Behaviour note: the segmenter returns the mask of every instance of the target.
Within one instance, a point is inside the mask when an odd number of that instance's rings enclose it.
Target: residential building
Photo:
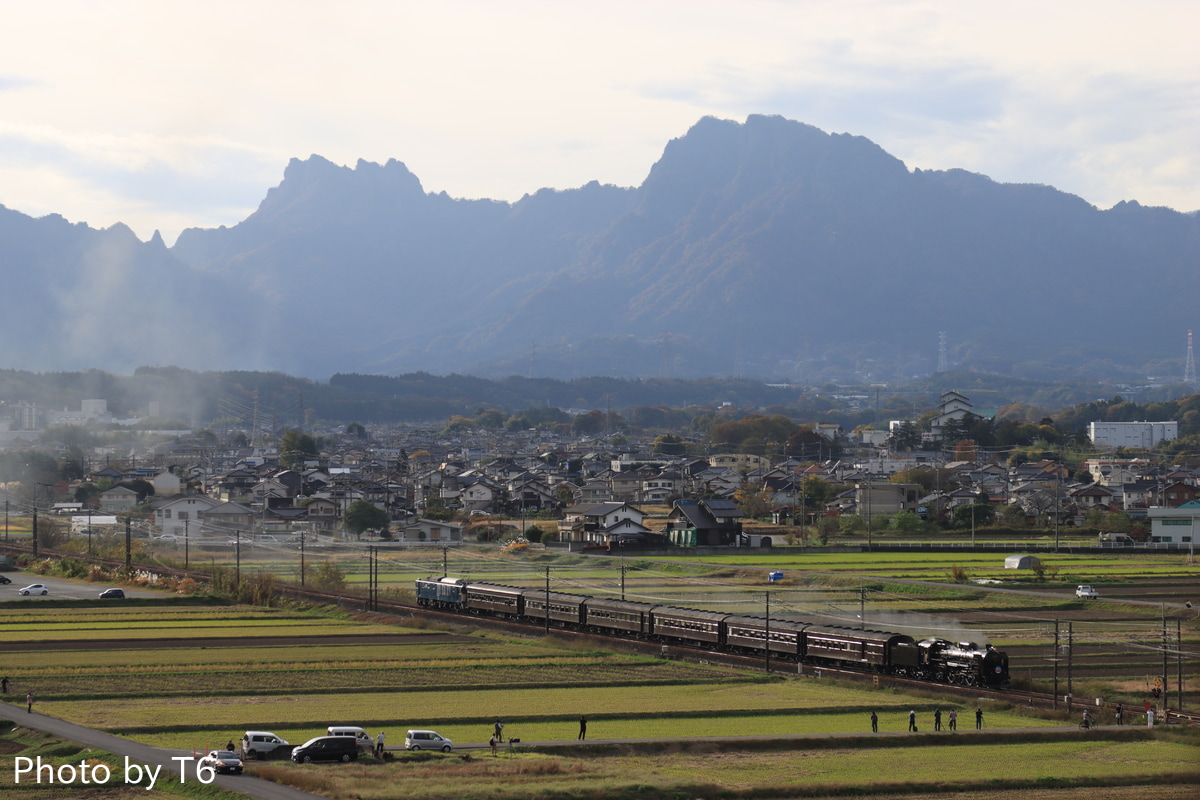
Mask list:
[[[166,500],[156,507],[154,513],[154,525],[161,535],[169,535],[178,538],[194,535],[199,536],[201,532],[200,516],[202,512],[218,505],[218,501],[203,495],[190,495]]]
[[[1200,526],[1200,502],[1193,500],[1176,507],[1152,507],[1146,511],[1151,523],[1151,543],[1178,544],[1194,545],[1197,527]]]

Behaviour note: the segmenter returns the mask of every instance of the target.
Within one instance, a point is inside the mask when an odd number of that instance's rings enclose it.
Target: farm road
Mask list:
[[[180,780],[179,762],[170,760],[172,756],[191,755],[187,752],[155,748],[38,713],[22,713],[19,706],[0,703],[0,718],[8,719],[23,727],[44,732],[66,740],[124,757],[137,765],[163,768],[158,774],[158,783],[168,780]],[[226,790],[260,800],[325,800],[320,796],[247,775],[233,776],[216,776],[215,784]],[[108,784],[117,785],[125,780],[121,770],[115,769]],[[196,781],[194,764],[190,764],[185,780]],[[0,786],[0,796],[5,793]]]

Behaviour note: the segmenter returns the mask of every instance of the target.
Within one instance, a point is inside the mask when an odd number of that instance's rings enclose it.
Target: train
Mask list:
[[[934,638],[919,640],[905,634],[746,615],[736,615],[617,599],[469,581],[446,577],[417,579],[416,596],[419,606],[463,614],[499,618],[533,625],[672,644],[688,645],[803,664],[866,671],[946,684],[1003,688],[1010,684],[1008,655],[992,646]]]

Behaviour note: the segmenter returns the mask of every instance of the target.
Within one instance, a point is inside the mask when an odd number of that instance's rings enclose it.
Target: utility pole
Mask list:
[[[1177,710],[1182,712],[1183,708],[1183,653],[1181,633],[1181,617],[1176,617],[1176,636],[1175,640],[1176,654],[1177,678]]]
[[[1166,621],[1165,603],[1161,605],[1162,613],[1162,649],[1163,653],[1162,662],[1163,709],[1169,708],[1168,697],[1168,655],[1170,643]]]
[[[127,570],[131,569],[131,519],[126,516],[125,523],[125,566]]]
[[[302,588],[305,584],[306,574],[305,557],[305,552],[306,532],[301,530],[300,535],[300,581]]]
[[[550,623],[550,566],[546,566],[545,571],[545,627],[546,635],[549,635]]]
[[[770,625],[770,593],[768,590],[765,594],[765,666],[768,676],[771,671],[771,664],[770,660],[771,650]]]
[[[1055,484],[1054,522],[1055,530],[1055,552],[1059,552],[1059,521],[1060,515],[1059,511],[1060,503],[1061,472],[1056,464],[1055,473],[1056,477]]]
[[[865,598],[867,594],[867,589],[860,579],[860,587],[859,591],[860,599],[860,613],[859,617],[860,621],[860,630],[865,630]]]
[[[189,531],[190,519],[185,519],[185,570],[189,569],[190,557],[190,538]]]
[[[91,557],[93,552],[92,541],[92,508],[89,499],[88,506],[88,527],[87,531],[88,535],[88,556]]]
[[[443,551],[443,578],[448,577],[448,545],[443,545],[442,549]]]
[[[377,565],[375,555],[375,547],[369,546],[367,551],[368,561],[368,593],[367,610],[375,610],[376,606],[376,571]]]
[[[872,530],[871,509],[871,478],[869,470],[869,461],[868,464],[868,474],[866,478],[866,490],[865,494],[866,506],[866,523],[868,551],[871,551],[871,534]]]
[[[625,579],[628,568],[623,562],[620,568],[621,570],[621,600],[625,602],[626,594],[626,581]]]
[[[38,512],[36,506],[33,510],[32,523],[32,551],[34,558],[38,558]]]
[[[1073,698],[1073,621],[1067,621],[1067,683],[1068,713],[1071,709],[1071,701]]]
[[[1054,625],[1054,648],[1052,661],[1053,665],[1054,699],[1054,707],[1056,710],[1058,706],[1059,690],[1059,649],[1060,645],[1059,640],[1060,633],[1059,624],[1059,620],[1056,619]]]
[[[235,531],[236,538],[235,541],[235,584],[240,590],[240,542],[241,534],[240,529]]]

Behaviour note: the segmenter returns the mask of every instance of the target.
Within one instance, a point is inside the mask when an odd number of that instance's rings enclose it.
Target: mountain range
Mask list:
[[[732,376],[795,383],[904,380],[946,367],[1045,380],[1175,378],[1183,376],[1187,330],[1200,324],[1191,283],[1200,264],[1200,215],[1124,202],[1105,210],[1048,186],[1003,184],[965,170],[913,170],[864,137],[830,133],[779,117],[751,116],[743,123],[706,118],[669,144],[638,188],[591,184],[565,191],[543,189],[512,203],[430,194],[400,161],[338,166],[319,156],[293,160],[255,212],[234,227],[187,229],[169,249],[158,235],[142,243],[122,224],[100,231],[53,216],[35,219],[0,206],[0,254],[9,303],[0,320],[0,365],[45,371],[94,368],[118,371],[162,363],[190,368],[276,370],[320,379],[338,372],[389,375],[420,371],[482,375],[671,377]]]

